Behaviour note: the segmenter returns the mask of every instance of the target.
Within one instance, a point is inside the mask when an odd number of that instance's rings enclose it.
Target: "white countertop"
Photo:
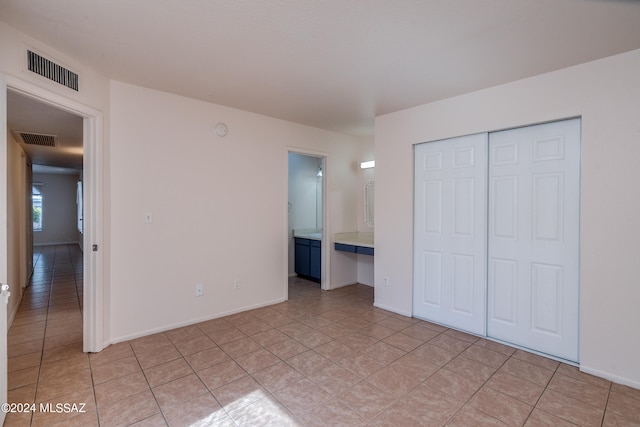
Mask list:
[[[346,232],[344,233],[338,233],[334,234],[334,243],[337,243],[349,245],[364,247],[374,248],[374,232]]]
[[[293,237],[314,240],[322,240],[322,230],[316,229],[294,229],[293,232]]]

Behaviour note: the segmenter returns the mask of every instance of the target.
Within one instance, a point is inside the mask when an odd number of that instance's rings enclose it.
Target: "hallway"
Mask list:
[[[82,354],[82,253],[76,245],[42,246],[35,256],[35,272],[9,333],[9,403],[35,403],[34,411],[7,414],[5,426],[315,426],[545,426],[640,426],[640,391],[580,372],[577,368],[501,344],[413,318],[401,316],[373,307],[373,287],[354,285],[327,292],[320,291],[318,284],[292,277],[289,283],[289,301],[115,344],[96,354]],[[40,404],[72,404],[60,414],[42,410]]]
[[[20,306],[8,333],[8,402],[80,402],[87,402],[87,418],[95,417],[95,406],[92,391],[88,354],[82,353],[82,315],[83,269],[82,252],[77,245],[34,246],[34,272],[30,285],[26,289]],[[32,411],[24,413],[8,413],[4,426],[19,425],[31,425]],[[61,420],[64,415],[34,411],[32,425],[50,425],[55,420]],[[83,376],[87,387],[79,391],[75,380]]]

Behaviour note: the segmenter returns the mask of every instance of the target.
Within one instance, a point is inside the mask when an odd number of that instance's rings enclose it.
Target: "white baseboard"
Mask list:
[[[110,340],[110,344],[115,344],[120,342],[127,341],[149,335],[192,325],[238,313],[277,304],[285,301],[283,297],[278,299],[254,305],[227,311],[199,318],[164,326],[157,328],[151,329],[128,335],[113,338]]]
[[[353,282],[349,281],[351,282],[337,283],[338,284],[333,283],[329,289],[330,290],[337,289],[343,287],[352,285],[357,284],[357,282]]]
[[[401,310],[394,307],[385,306],[374,302],[374,307],[375,307],[401,315],[407,317],[412,317],[412,313]]]
[[[628,386],[633,388],[640,389],[640,381],[633,380],[628,378],[618,376],[601,370],[592,368],[583,364],[581,364],[579,368],[582,372],[606,379],[616,383]]]
[[[22,301],[22,296],[21,299],[19,303],[14,306],[11,312],[11,313],[8,314],[7,323],[7,331],[9,330],[14,320],[18,310]]]
[[[25,283],[27,284],[22,285],[18,288],[19,294],[20,295],[14,296],[19,298],[19,300],[17,304],[16,303],[9,314],[8,312],[7,323],[7,329],[8,331],[12,324],[23,300],[25,291],[24,290],[29,284],[29,282]],[[13,297],[16,292],[12,292]]]

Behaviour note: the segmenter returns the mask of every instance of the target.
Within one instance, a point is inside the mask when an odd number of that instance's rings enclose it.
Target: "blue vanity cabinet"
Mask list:
[[[295,244],[294,269],[299,276],[319,282],[321,278],[321,241],[312,239],[299,238],[294,238]]]
[[[310,268],[310,272],[309,276],[316,281],[320,281],[321,273],[321,241],[315,240],[310,240],[310,258],[309,262]]]
[[[334,245],[334,249],[340,251],[354,253],[356,252],[356,246],[342,243],[335,243]]]
[[[374,248],[366,246],[360,246],[349,244],[335,242],[334,245],[334,249],[338,251],[348,252],[353,253],[374,256]]]
[[[355,249],[356,249],[356,253],[365,255],[369,255],[373,256],[374,254],[374,248],[361,246],[356,246]]]
[[[303,276],[310,276],[310,239],[295,238],[295,271],[298,275]]]

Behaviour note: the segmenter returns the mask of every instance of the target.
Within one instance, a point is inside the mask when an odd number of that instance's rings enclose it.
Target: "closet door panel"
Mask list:
[[[478,334],[485,335],[486,312],[486,166],[487,134],[482,134],[420,144],[415,149],[414,296],[414,316]]]
[[[576,119],[492,133],[489,138],[489,204],[488,257],[490,267],[488,273],[488,314],[487,331],[489,336],[569,360],[578,361],[579,257],[579,227],[580,119]]]
[[[516,325],[517,301],[518,265],[517,260],[509,259],[503,259],[492,257],[489,273],[491,280],[492,291],[489,295],[490,299],[489,304],[491,308],[490,312],[494,321],[509,325]]]

